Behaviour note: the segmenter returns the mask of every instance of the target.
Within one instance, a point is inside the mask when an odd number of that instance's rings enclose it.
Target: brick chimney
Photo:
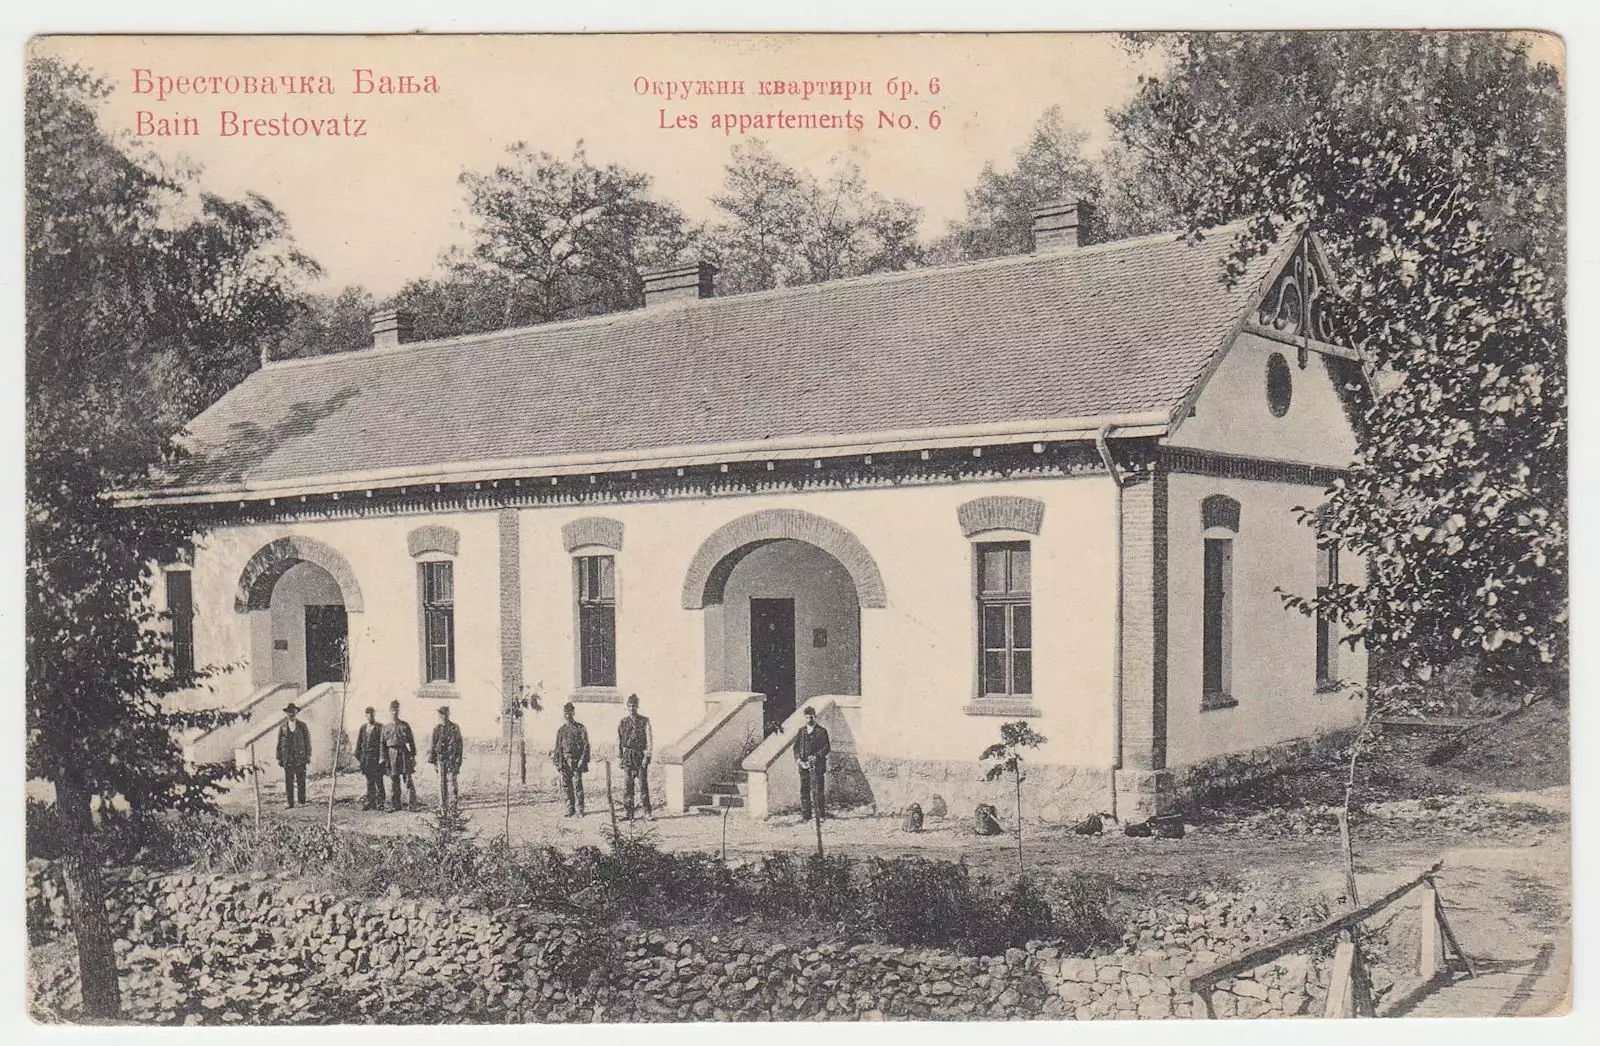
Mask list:
[[[671,302],[710,298],[713,294],[713,278],[717,270],[714,265],[701,261],[693,264],[641,273],[644,284],[645,304],[647,308]]]
[[[1087,245],[1089,228],[1094,218],[1094,206],[1086,201],[1055,200],[1035,208],[1032,213],[1033,223],[1034,251],[1038,254],[1074,249]]]
[[[374,347],[379,348],[391,347],[411,341],[414,334],[414,314],[408,311],[390,309],[372,313],[372,331]]]

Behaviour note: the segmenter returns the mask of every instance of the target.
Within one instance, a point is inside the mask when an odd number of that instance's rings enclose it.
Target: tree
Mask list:
[[[1024,750],[1036,748],[1045,743],[1047,738],[1036,733],[1024,719],[1001,725],[1001,741],[988,746],[980,757],[981,761],[991,763],[985,774],[985,780],[991,782],[998,780],[1009,774],[1014,781],[1017,823],[1017,847],[1019,880],[1024,871],[1023,852],[1023,814],[1021,786],[1025,776],[1023,772]]]
[[[255,364],[257,346],[293,317],[297,277],[315,274],[314,265],[292,247],[282,215],[260,196],[232,202],[191,190],[184,179],[123,151],[98,127],[97,106],[108,90],[88,73],[44,58],[28,65],[25,106],[26,686],[26,773],[51,782],[68,847],[63,869],[79,956],[84,1012],[89,1017],[114,1017],[121,1008],[94,823],[95,796],[120,796],[136,813],[208,807],[224,769],[186,767],[172,732],[219,723],[219,712],[170,712],[162,698],[195,682],[178,676],[149,599],[149,565],[181,559],[189,534],[180,518],[114,509],[103,494],[148,480],[150,467],[170,455],[169,439],[185,421]]]
[[[1033,248],[1032,212],[1042,204],[1059,199],[1099,201],[1103,195],[1102,174],[1094,161],[1084,155],[1088,133],[1065,124],[1059,105],[1046,110],[1036,122],[1028,139],[1007,169],[998,170],[992,162],[985,165],[974,188],[966,193],[967,217],[953,224],[939,246],[940,255],[965,260],[1029,253]]]
[[[538,322],[616,311],[643,304],[643,286],[639,271],[677,262],[693,243],[693,232],[676,206],[650,197],[650,178],[612,163],[603,167],[591,163],[581,140],[568,160],[532,150],[521,141],[508,148],[506,161],[489,173],[464,172],[461,176],[475,224],[471,257],[487,269],[510,279]]]
[[[1567,483],[1563,89],[1558,71],[1530,59],[1526,38],[1500,33],[1289,32],[1184,34],[1158,41],[1169,53],[1167,73],[1148,80],[1112,121],[1132,163],[1168,188],[1190,232],[1241,218],[1247,223],[1231,263],[1234,269],[1295,229],[1309,226],[1326,246],[1341,285],[1328,303],[1329,339],[1362,347],[1382,393],[1362,420],[1358,455],[1348,474],[1303,514],[1324,544],[1337,543],[1365,557],[1368,583],[1288,596],[1299,610],[1339,614],[1350,642],[1363,641],[1381,658],[1423,675],[1443,663],[1469,655],[1493,676],[1517,686],[1562,685],[1567,658]]]
[[[313,293],[304,296],[301,309],[277,339],[269,354],[270,359],[302,358],[354,350],[371,346],[371,317],[377,306],[372,294],[364,287],[353,285],[344,288],[335,294]]]
[[[869,189],[859,164],[847,156],[836,157],[822,180],[779,161],[762,140],[735,145],[725,172],[724,189],[711,200],[724,217],[709,230],[708,237],[724,293],[738,293],[828,281],[836,278],[907,269],[921,262],[919,232],[922,210],[903,200],[891,200]]]

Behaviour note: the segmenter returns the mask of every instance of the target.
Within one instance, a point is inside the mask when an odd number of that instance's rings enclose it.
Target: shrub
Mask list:
[[[502,836],[479,842],[462,818],[442,816],[428,821],[425,835],[375,838],[350,831],[329,836],[320,824],[271,821],[260,827],[245,818],[201,815],[175,818],[163,827],[162,860],[222,874],[287,873],[346,897],[374,897],[396,887],[407,896],[445,899],[461,896],[485,911],[520,906],[545,911],[577,912],[599,921],[629,920],[661,927],[704,918],[756,917],[789,926],[803,920],[832,928],[845,921],[863,936],[895,944],[952,947],[968,952],[993,953],[1036,939],[1058,939],[1075,951],[1119,940],[1120,930],[1109,917],[1109,897],[1104,882],[1082,874],[1001,889],[971,875],[965,864],[911,857],[856,862],[841,855],[799,858],[784,852],[732,869],[707,853],[663,851],[648,832],[619,834],[606,844],[565,851],[548,846],[511,845]]]

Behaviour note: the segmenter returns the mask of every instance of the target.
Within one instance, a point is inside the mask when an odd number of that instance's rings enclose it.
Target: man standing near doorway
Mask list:
[[[376,722],[376,709],[370,706],[365,709],[366,720],[359,729],[356,741],[356,758],[367,783],[367,793],[362,805],[363,810],[382,809],[385,800],[384,793],[383,773],[384,761],[381,726]]]
[[[296,795],[301,805],[306,805],[306,785],[307,769],[311,754],[311,740],[308,725],[297,719],[298,706],[291,702],[282,709],[287,717],[277,733],[276,760],[284,770],[288,809],[293,809],[296,804]]]
[[[391,811],[399,811],[401,807],[401,785],[403,780],[409,792],[410,805],[413,809],[419,807],[414,781],[416,746],[412,727],[400,717],[400,704],[397,700],[390,703],[390,721],[382,726],[382,739],[385,767],[391,780],[392,792]]]
[[[804,710],[805,724],[797,731],[794,751],[799,770],[802,821],[825,818],[825,779],[830,743],[828,732],[819,724],[814,709],[808,705]]]
[[[432,733],[428,762],[436,766],[439,774],[441,811],[447,812],[459,804],[458,776],[463,757],[463,742],[460,727],[451,720],[449,706],[441,705],[438,709],[439,721]]]
[[[627,697],[627,714],[620,720],[618,728],[618,753],[625,775],[624,806],[626,819],[632,821],[635,809],[636,781],[638,793],[647,820],[654,820],[648,784],[648,770],[653,750],[653,732],[649,718],[638,713],[639,701],[637,694]]]
[[[561,779],[567,806],[566,817],[583,817],[585,813],[585,801],[582,778],[589,765],[590,747],[586,728],[575,719],[575,705],[569,701],[563,708],[565,721],[557,733],[553,758]]]

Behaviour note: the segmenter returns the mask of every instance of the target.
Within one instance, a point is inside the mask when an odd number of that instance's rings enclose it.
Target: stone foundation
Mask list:
[[[985,782],[981,763],[969,761],[911,760],[864,756],[859,761],[861,778],[878,813],[898,813],[916,801],[926,812],[934,795],[943,797],[952,817],[967,817],[980,802],[996,805],[1004,816],[1014,815],[1015,789],[1010,781]],[[1106,769],[1035,764],[1026,766],[1023,787],[1023,808],[1029,820],[1063,823],[1077,822],[1090,814],[1111,812],[1111,773]]]
[[[1125,821],[1180,811],[1221,797],[1246,784],[1291,771],[1296,767],[1343,749],[1353,738],[1355,730],[1343,730],[1312,738],[1302,738],[1218,757],[1182,767],[1159,770],[1118,770],[1116,775],[1119,804],[1118,814]]]

